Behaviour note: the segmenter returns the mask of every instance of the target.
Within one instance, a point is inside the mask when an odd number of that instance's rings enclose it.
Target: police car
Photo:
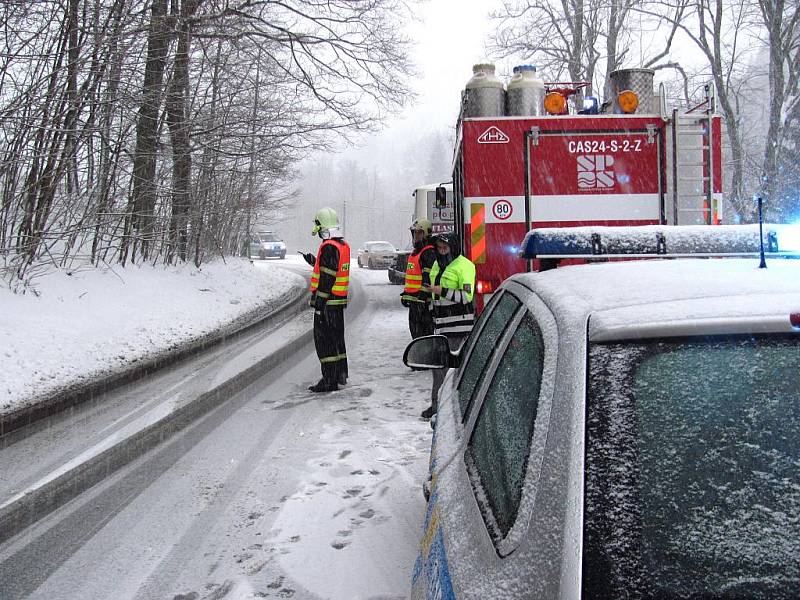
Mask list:
[[[286,247],[285,243],[277,233],[269,231],[263,231],[254,236],[250,243],[250,248],[249,250],[250,256],[257,256],[261,259],[265,259],[269,257],[284,259],[286,254]]]
[[[759,268],[759,258],[643,260],[572,266],[510,277],[493,296],[460,354],[452,354],[442,336],[423,337],[409,344],[404,359],[409,367],[451,367],[441,391],[430,461],[430,494],[420,550],[412,575],[412,599],[558,598],[562,599],[797,598],[800,591],[800,260],[789,260],[770,229],[766,268]],[[602,259],[621,256],[740,255],[737,244],[752,251],[754,229],[653,227],[632,232],[594,230],[528,234],[522,252],[526,258],[581,256]],[[706,253],[702,244],[718,247]]]

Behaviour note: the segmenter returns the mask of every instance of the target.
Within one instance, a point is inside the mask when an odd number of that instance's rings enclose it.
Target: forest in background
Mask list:
[[[0,74],[0,270],[13,289],[23,289],[41,268],[108,264],[193,262],[199,266],[208,254],[226,255],[239,252],[249,229],[263,211],[275,211],[291,202],[297,162],[312,150],[328,148],[334,138],[371,130],[410,98],[400,84],[410,71],[402,29],[409,5],[401,0],[39,0],[3,2],[0,11],[3,47]]]
[[[191,261],[199,266],[207,256],[239,253],[249,232],[280,222],[299,241],[317,207],[329,204],[341,212],[355,242],[382,237],[402,246],[410,217],[410,195],[414,186],[448,178],[455,121],[413,143],[398,140],[384,170],[323,154],[375,129],[414,100],[409,81],[415,73],[405,32],[416,0],[5,0],[0,7],[0,276],[15,290],[23,290],[42,269]],[[609,72],[622,67],[651,67],[666,84],[671,102],[685,107],[699,101],[706,83],[713,82],[726,124],[726,202],[729,221],[752,221],[754,192],[764,196],[770,220],[788,222],[800,218],[800,172],[797,155],[800,138],[800,0],[504,0],[492,16],[493,33],[486,50],[500,65],[534,62],[549,80],[591,81],[594,93],[603,97]]]

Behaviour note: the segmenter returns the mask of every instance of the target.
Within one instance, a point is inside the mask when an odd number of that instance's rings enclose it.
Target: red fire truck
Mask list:
[[[709,87],[705,103],[690,110],[666,112],[664,91],[640,104],[628,89],[625,110],[610,114],[578,114],[577,109],[569,112],[567,100],[579,89],[579,85],[546,83],[544,103],[553,112],[527,116],[464,116],[458,121],[453,170],[454,225],[461,238],[465,255],[475,263],[477,275],[476,298],[479,312],[495,288],[511,274],[554,267],[539,260],[528,261],[518,256],[520,243],[530,228],[602,225],[711,224],[720,223],[722,194],[721,119],[715,113],[713,96]],[[645,104],[646,112],[634,105]]]

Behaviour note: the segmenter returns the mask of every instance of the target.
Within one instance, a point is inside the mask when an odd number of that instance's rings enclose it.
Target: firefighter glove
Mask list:
[[[303,257],[306,262],[313,267],[314,266],[316,261],[314,255],[310,253],[305,253],[304,252]]]

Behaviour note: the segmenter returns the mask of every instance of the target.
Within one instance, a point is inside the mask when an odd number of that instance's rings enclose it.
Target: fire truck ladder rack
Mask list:
[[[712,224],[715,201],[713,195],[715,185],[714,178],[714,149],[712,141],[712,120],[716,110],[713,84],[705,84],[705,101],[683,113],[674,108],[671,115],[672,161],[672,186],[673,220],[675,225],[696,224]]]

